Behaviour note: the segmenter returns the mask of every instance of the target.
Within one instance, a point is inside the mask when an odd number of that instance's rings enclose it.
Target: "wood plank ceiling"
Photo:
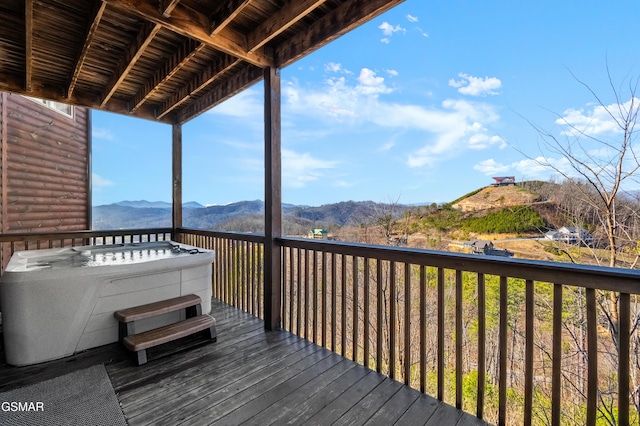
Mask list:
[[[260,80],[266,67],[282,68],[398,4],[404,0],[1,0],[0,5],[0,90],[7,91],[169,123],[184,123]]]

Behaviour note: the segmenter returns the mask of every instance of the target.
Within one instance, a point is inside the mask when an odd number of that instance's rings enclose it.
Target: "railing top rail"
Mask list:
[[[532,260],[495,257],[412,248],[381,246],[364,244],[296,238],[280,238],[275,241],[283,246],[310,250],[323,251],[367,258],[410,263],[478,273],[539,281],[634,294],[640,294],[640,271],[627,269]]]
[[[176,232],[178,233],[193,234],[212,237],[219,238],[226,238],[228,239],[245,241],[249,242],[264,243],[265,239],[264,234],[244,233],[235,232],[219,231],[211,231],[195,229],[185,228],[177,228]]]
[[[84,238],[133,235],[142,234],[147,234],[172,233],[172,228],[145,228],[141,229],[111,230],[99,230],[64,231],[45,233],[4,233],[0,234],[0,242],[50,240],[76,238]]]

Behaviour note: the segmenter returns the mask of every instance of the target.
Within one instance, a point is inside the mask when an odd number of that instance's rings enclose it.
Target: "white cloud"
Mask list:
[[[101,177],[97,174],[96,173],[92,173],[92,186],[97,187],[101,187],[112,186],[113,182],[108,180]]]
[[[324,86],[318,89],[306,89],[302,87],[294,80],[286,82],[283,86],[283,104],[287,107],[288,111],[302,115],[308,115],[314,117],[324,117],[332,120],[345,121],[357,120],[365,114],[366,105],[370,105],[378,95],[390,93],[392,89],[386,86],[384,78],[379,76],[372,69],[362,68],[356,80],[342,76],[325,80]]]
[[[486,175],[492,176],[497,174],[504,173],[510,170],[510,166],[496,162],[493,158],[482,161],[474,166],[473,165],[473,169],[481,172]]]
[[[314,157],[307,153],[299,153],[286,149],[282,149],[282,175],[283,184],[290,187],[299,188],[303,187],[309,182],[316,181],[322,178],[325,170],[332,169],[337,167],[337,162],[333,161],[322,160]]]
[[[398,71],[397,71],[393,69],[387,69],[389,70],[385,70],[390,76],[395,77],[399,75]]]
[[[325,65],[325,71],[332,72],[340,72],[342,69],[342,65],[339,63],[330,62],[326,64]]]
[[[310,88],[303,87],[296,81],[291,81],[284,85],[283,94],[283,115],[291,117],[296,115],[310,117],[317,123],[324,120],[328,130],[335,132],[344,132],[345,127],[369,129],[377,127],[381,128],[415,132],[417,136],[403,146],[395,140],[395,148],[402,149],[407,153],[407,164],[411,167],[429,166],[456,156],[468,149],[479,150],[494,146],[504,146],[504,141],[490,132],[491,124],[501,119],[494,106],[481,102],[447,99],[438,106],[428,106],[387,101],[384,96],[394,91],[385,84],[384,78],[367,68],[363,68],[356,79],[343,76],[326,80],[322,86]],[[387,144],[383,148],[388,149],[392,146]]]
[[[395,143],[391,141],[382,145],[378,150],[378,151],[383,152],[388,151],[394,147],[395,145]]]
[[[459,73],[458,76],[462,79],[458,81],[452,79],[448,80],[451,87],[457,88],[459,93],[472,96],[477,96],[496,95],[500,93],[496,90],[501,88],[502,83],[498,78],[492,77],[487,77],[483,78],[471,76],[464,73]]]
[[[356,88],[360,93],[367,94],[373,94],[390,93],[392,90],[386,86],[384,82],[384,78],[376,75],[375,71],[371,70],[367,68],[362,68],[360,73],[358,77],[358,82],[360,83]]]
[[[407,30],[406,29],[399,25],[394,26],[385,21],[378,28],[382,30],[383,34],[383,38],[380,40],[384,43],[388,44],[392,35],[397,32],[404,32]]]
[[[406,14],[408,15],[406,16],[408,21],[413,23],[418,22],[419,18],[410,14]]]
[[[212,109],[208,111],[208,114],[223,115],[238,118],[243,118],[257,120],[262,120],[264,113],[263,96],[257,89],[250,88],[241,92]]]
[[[96,139],[100,139],[109,141],[113,141],[115,138],[113,134],[110,130],[105,128],[93,127],[92,130],[92,138]]]
[[[628,101],[623,104],[612,104],[607,106],[597,105],[586,111],[583,109],[568,109],[563,112],[563,117],[556,119],[556,124],[566,127],[561,134],[569,136],[577,136],[586,135],[594,137],[602,135],[612,135],[619,134],[623,131],[621,130],[609,113],[613,113],[616,118],[620,117],[619,110],[624,115],[631,108],[637,108],[640,99],[635,98]]]

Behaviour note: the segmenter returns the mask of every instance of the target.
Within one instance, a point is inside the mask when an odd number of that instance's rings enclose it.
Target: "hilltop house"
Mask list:
[[[494,177],[492,178],[495,182],[491,185],[495,187],[500,186],[504,186],[515,185],[515,177],[513,176],[507,176],[503,177]]]
[[[593,242],[593,238],[585,229],[577,227],[570,227],[564,226],[556,231],[550,231],[545,234],[545,238],[554,241],[558,241],[570,244],[585,245],[589,245]]]

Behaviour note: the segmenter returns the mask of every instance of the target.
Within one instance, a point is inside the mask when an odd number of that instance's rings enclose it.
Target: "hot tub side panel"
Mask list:
[[[121,278],[112,280],[104,285],[76,348],[79,351],[94,347],[100,346],[118,341],[118,324],[113,315],[114,311],[159,301],[188,294],[198,294],[202,299],[202,313],[209,313],[211,309],[211,299],[212,295],[211,282],[212,264],[206,264],[178,270],[167,271],[160,273]],[[184,311],[170,313],[136,322],[136,332],[142,332],[185,319]]]
[[[11,277],[3,276],[3,281],[0,285],[0,291],[2,302],[4,349],[7,363],[18,366],[28,365],[72,355],[98,297],[100,284],[98,281],[88,282],[81,280],[38,280],[28,283],[11,281]]]

